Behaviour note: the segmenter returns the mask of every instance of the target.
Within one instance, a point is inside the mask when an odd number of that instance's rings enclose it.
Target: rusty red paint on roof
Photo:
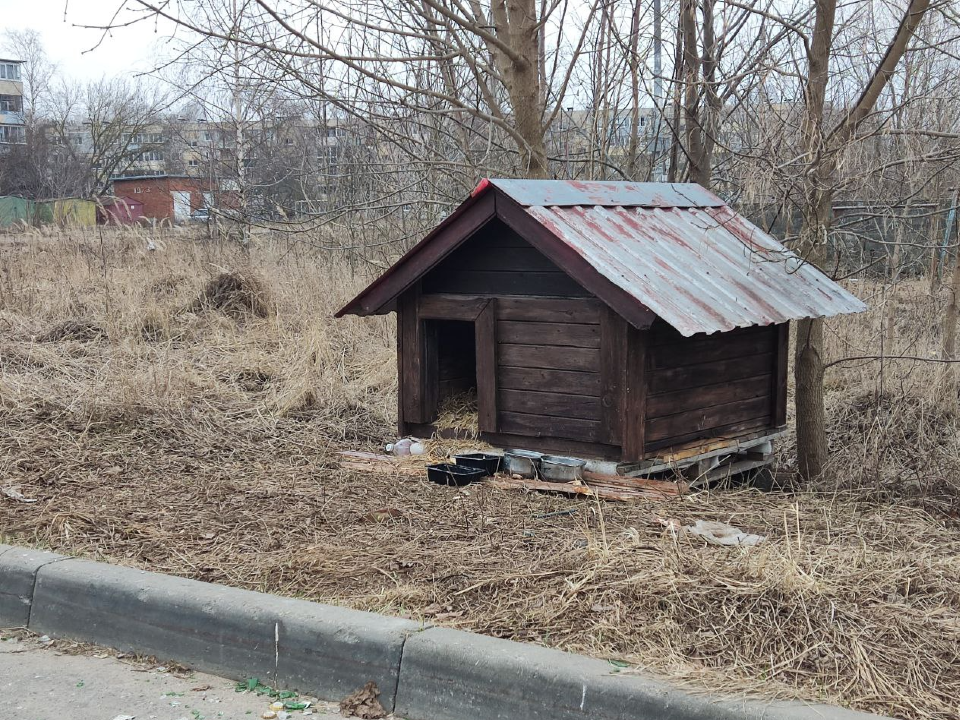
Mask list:
[[[524,206],[526,211],[607,278],[684,335],[725,331],[744,326],[775,324],[798,319],[829,316],[864,311],[865,305],[859,300],[699,186],[628,183],[570,183],[567,190],[559,189],[555,180],[541,192],[536,181],[493,181],[493,185]],[[617,199],[616,203],[594,201]]]
[[[719,332],[747,326],[775,324],[794,320],[861,312],[867,307],[858,299],[726,205],[720,198],[696,184],[484,179],[442,226],[490,191],[509,197],[562,243],[633,300],[653,312],[684,335]],[[387,306],[365,308],[364,298],[370,290],[381,285],[411,257],[432,241],[436,230],[339,312],[380,312]]]
[[[633,206],[656,207],[717,207],[725,205],[717,196],[696,184],[580,181],[501,179],[491,179],[480,182],[488,182],[508,195],[519,204],[526,206]],[[479,185],[474,194],[481,190]]]

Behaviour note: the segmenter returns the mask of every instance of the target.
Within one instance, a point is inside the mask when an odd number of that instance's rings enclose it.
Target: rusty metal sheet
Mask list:
[[[686,336],[732,330],[739,327],[780,323],[792,320],[860,312],[867,308],[861,301],[725,205],[704,207],[531,206],[525,210],[586,260],[604,276]]]
[[[509,196],[518,203],[525,206],[583,206],[664,207],[721,207],[725,202],[699,185],[691,183],[651,183],[584,181],[502,179],[489,179],[489,183]]]
[[[367,308],[362,303],[375,288],[393,281],[394,272],[430,244],[439,232],[492,190],[507,196],[614,285],[685,335],[720,332],[746,326],[777,324],[791,320],[863,312],[865,304],[724,204],[718,197],[696,184],[682,184],[485,179],[454,213],[376,281],[337,313],[337,318],[349,312],[364,314],[391,310],[392,300],[409,284],[398,285],[391,301]]]

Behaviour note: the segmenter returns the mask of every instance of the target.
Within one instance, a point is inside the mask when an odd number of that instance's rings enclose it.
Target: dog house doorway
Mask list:
[[[420,305],[423,339],[423,392],[427,421],[440,431],[456,435],[476,436],[481,432],[497,432],[495,305],[494,299],[449,300],[445,298],[434,300],[424,298]]]
[[[428,368],[428,377],[436,378],[435,387],[434,421],[439,428],[474,433],[478,432],[478,412],[475,327],[473,322],[454,320],[427,320],[425,334],[430,351],[427,356],[429,364],[435,364],[435,370]]]

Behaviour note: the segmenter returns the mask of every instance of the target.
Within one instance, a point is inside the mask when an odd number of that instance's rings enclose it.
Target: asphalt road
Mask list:
[[[131,658],[118,659],[112,651],[66,644],[42,642],[34,637],[21,636],[0,640],[0,706],[3,718],[22,720],[115,720],[119,718],[142,720],[254,720],[270,710],[271,698],[251,692],[236,692],[236,683],[221,678],[194,672],[183,673]],[[308,711],[289,711],[290,720],[327,720],[341,717],[336,705],[301,696],[300,701],[312,701]]]

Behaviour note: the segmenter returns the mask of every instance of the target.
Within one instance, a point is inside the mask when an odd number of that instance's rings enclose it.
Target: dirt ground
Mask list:
[[[442,488],[414,478],[341,470],[335,452],[344,449],[375,450],[392,437],[396,386],[392,318],[334,321],[329,316],[372,270],[322,260],[296,245],[264,244],[249,258],[233,250],[166,237],[152,253],[139,236],[88,237],[28,237],[0,250],[0,490],[0,536],[5,540],[199,579],[399,615],[621,661],[704,688],[820,700],[905,718],[957,718],[960,710],[960,529],[956,488],[960,441],[956,415],[928,392],[932,377],[866,365],[834,368],[827,380],[834,465],[823,485],[797,493],[717,492],[630,505],[479,487]],[[723,548],[665,530],[658,519],[719,520],[768,537],[756,548]],[[834,352],[868,345],[881,318],[865,317],[830,327]],[[904,342],[937,311],[909,295],[900,301]],[[250,280],[239,289],[207,284],[228,270]],[[790,441],[782,448],[781,475],[791,474]]]
[[[0,633],[0,694],[4,699],[4,710],[16,717],[32,720],[108,720],[112,718],[152,718],[156,720],[210,719],[225,720],[251,720],[270,710],[272,702],[282,702],[276,692],[270,697],[270,688],[257,684],[258,691],[238,690],[238,683],[214,676],[159,664],[154,660],[132,656],[99,647],[37,637],[28,633]],[[293,707],[306,706],[305,710],[293,710],[288,713],[292,719],[331,720],[343,717],[335,704],[297,695],[283,699]]]

